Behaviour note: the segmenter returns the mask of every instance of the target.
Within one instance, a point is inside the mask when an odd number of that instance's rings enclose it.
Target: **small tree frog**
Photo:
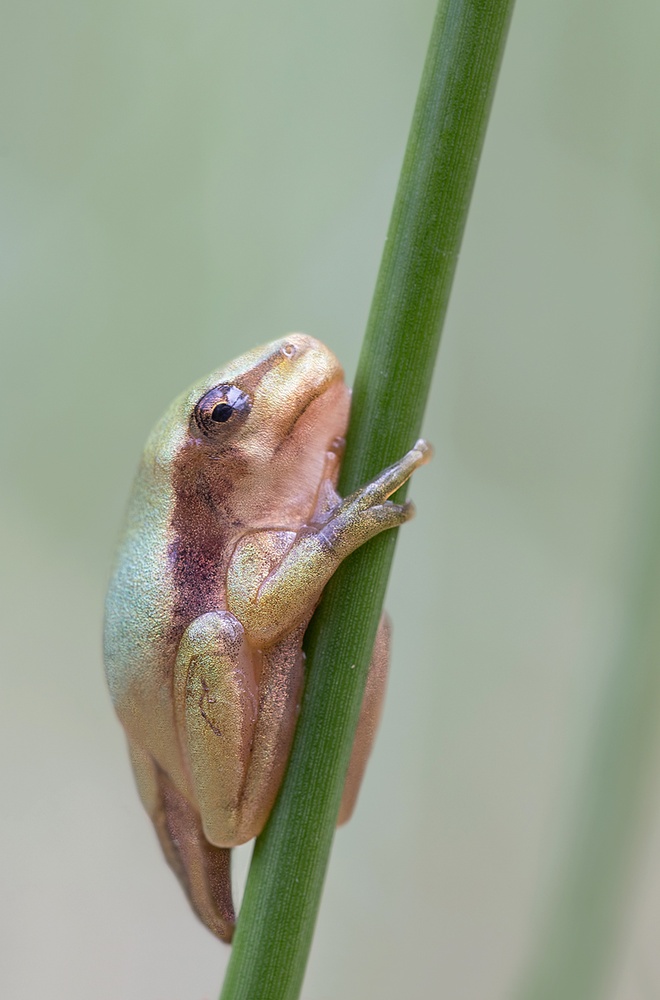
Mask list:
[[[132,492],[106,604],[105,661],[111,695],[125,732],[141,798],[153,822],[163,850],[201,920],[221,939],[230,941],[234,924],[229,865],[230,850],[261,832],[279,789],[290,748],[303,684],[302,636],[326,582],[346,556],[374,535],[411,518],[412,506],[387,500],[430,455],[429,445],[420,440],[402,459],[344,500],[334,491],[351,398],[335,355],[319,341],[298,333],[249,352],[193,386],[174,402],[149,437]],[[381,621],[338,821],[349,818],[371,747],[383,697],[388,655],[388,625]]]

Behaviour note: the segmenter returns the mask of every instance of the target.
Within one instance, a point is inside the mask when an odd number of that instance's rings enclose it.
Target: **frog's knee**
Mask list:
[[[220,650],[231,657],[232,652],[237,654],[242,644],[244,633],[243,629],[237,618],[229,612],[212,611],[199,616],[188,626],[183,635],[180,646],[180,650],[185,649],[189,656],[194,656],[211,650],[215,651]]]

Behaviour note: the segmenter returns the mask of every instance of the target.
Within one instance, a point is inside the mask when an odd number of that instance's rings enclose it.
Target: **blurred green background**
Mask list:
[[[0,612],[2,792],[0,939],[0,994],[10,1000],[46,995],[67,1000],[177,1000],[216,997],[229,953],[196,921],[163,859],[135,791],[122,736],[105,688],[99,651],[103,592],[130,480],[147,433],[170,399],[191,381],[249,347],[295,329],[313,333],[334,349],[353,378],[435,5],[429,0],[310,3],[42,2],[9,0],[0,44],[1,334]],[[385,716],[356,817],[338,836],[303,995],[307,1000],[418,997],[507,1000],[534,940],[575,797],[607,668],[626,621],[625,587],[658,394],[659,262],[658,5],[518,0],[452,298],[425,434],[436,445],[436,461],[414,479],[418,518],[402,532],[387,603],[395,628],[393,667]],[[613,1000],[649,1000],[660,995],[660,781],[654,782],[636,849],[635,876],[608,987]],[[250,853],[242,848],[236,863],[240,880]]]

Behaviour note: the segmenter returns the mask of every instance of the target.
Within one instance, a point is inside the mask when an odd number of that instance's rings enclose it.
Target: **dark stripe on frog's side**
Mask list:
[[[193,456],[190,452],[200,446],[193,444],[184,450],[175,464],[173,479],[175,502],[171,523],[171,539],[168,549],[168,559],[174,591],[174,601],[170,639],[177,644],[184,630],[194,619],[207,612],[219,608],[229,560],[235,540],[242,530],[242,524],[230,514],[232,496],[245,471],[240,468],[244,461],[238,454],[232,459],[230,453],[223,455],[222,470],[211,487],[205,465],[200,456]]]
[[[184,629],[198,616],[218,608],[234,543],[244,526],[235,516],[231,501],[238,484],[247,471],[244,458],[229,446],[225,448],[219,461],[215,463],[209,444],[191,439],[174,462],[172,479],[175,502],[171,522],[171,540],[168,547],[168,558],[174,591],[171,629],[169,639],[177,646]],[[278,348],[266,358],[232,380],[232,384],[253,397],[262,379],[282,357]]]

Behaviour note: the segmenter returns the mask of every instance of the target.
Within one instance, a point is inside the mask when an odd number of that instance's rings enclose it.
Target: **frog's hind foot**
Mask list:
[[[181,883],[197,915],[213,934],[226,943],[231,943],[235,925],[235,915],[232,898],[230,867],[230,849],[215,847],[204,836],[199,815],[149,755],[132,747],[131,756],[141,796],[153,822],[166,859]]]
[[[231,849],[227,848],[218,848],[208,842],[203,834],[200,818],[185,799],[163,774],[161,789],[164,809],[162,819],[155,824],[167,858],[178,876],[198,916],[215,935],[228,944],[232,939],[235,923],[235,917],[231,889],[230,864]],[[170,854],[172,850],[176,855],[176,863],[172,865]],[[161,825],[165,828],[161,834]]]

